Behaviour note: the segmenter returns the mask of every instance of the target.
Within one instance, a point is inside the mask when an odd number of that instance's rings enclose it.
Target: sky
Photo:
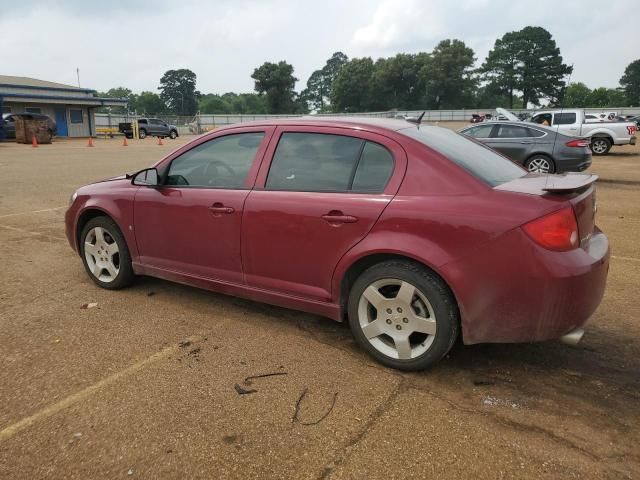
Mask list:
[[[0,74],[23,76],[76,85],[76,68],[80,69],[81,86],[103,91],[122,85],[135,91],[156,91],[161,77],[168,69],[189,68],[197,74],[197,87],[202,93],[251,92],[254,86],[251,74],[262,62],[284,60],[294,66],[298,92],[303,89],[310,74],[321,67],[334,51],[342,51],[350,57],[386,57],[401,53],[429,52],[441,39],[454,38],[462,40],[475,51],[479,66],[495,41],[505,33],[530,25],[545,27],[557,42],[566,63],[575,65],[571,82],[584,82],[590,87],[617,87],[627,64],[640,57],[640,9],[632,2],[621,0],[536,0],[460,0],[454,1],[424,0],[278,0],[262,1],[240,0],[128,0],[91,1],[87,0],[0,0]]]

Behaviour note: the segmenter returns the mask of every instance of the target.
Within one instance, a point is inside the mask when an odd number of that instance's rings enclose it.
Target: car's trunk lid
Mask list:
[[[560,196],[570,202],[575,212],[580,238],[580,245],[583,246],[591,238],[595,225],[596,201],[594,182],[598,179],[597,175],[577,173],[567,173],[560,175],[536,174],[529,174],[495,187],[496,190],[533,195],[553,197],[556,202]]]

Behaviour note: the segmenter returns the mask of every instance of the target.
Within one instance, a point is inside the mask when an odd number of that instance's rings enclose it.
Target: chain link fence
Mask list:
[[[195,134],[201,134],[219,127],[232,124],[282,118],[297,118],[305,115],[238,114],[198,114],[194,116],[181,116],[161,115],[154,117],[176,126],[180,135]],[[464,109],[460,110],[427,110],[422,120],[427,122],[470,121],[472,114],[491,114],[495,117],[498,113],[493,109]],[[383,118],[418,117],[424,110],[414,110],[412,111],[399,111],[369,112],[342,114],[338,113],[311,115],[315,117],[332,117],[349,116]],[[119,115],[115,114],[95,113],[95,119],[96,127],[102,127],[117,128],[119,122],[128,122],[141,118],[149,118],[140,115],[130,114]],[[640,115],[640,108],[591,108],[586,110],[587,113],[606,113],[614,111],[619,115]],[[527,116],[542,109],[510,109],[516,116],[525,115]]]

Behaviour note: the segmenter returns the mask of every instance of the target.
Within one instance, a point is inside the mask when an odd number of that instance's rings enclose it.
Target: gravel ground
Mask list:
[[[345,326],[320,317],[241,300],[149,278],[140,278],[131,289],[115,292],[101,290],[91,282],[63,235],[63,217],[70,193],[80,184],[144,167],[190,139],[182,137],[159,147],[153,138],[121,147],[121,140],[96,140],[94,149],[86,147],[86,140],[62,140],[37,148],[9,143],[0,144],[0,322],[0,478],[453,478],[623,479],[640,477],[640,296],[640,202],[640,147],[616,147],[608,157],[594,157],[593,171],[600,175],[598,224],[610,235],[613,256],[607,292],[580,345],[572,348],[555,342],[541,344],[456,346],[442,363],[430,371],[406,375],[377,365],[358,349]],[[246,377],[269,373],[280,374],[244,382]],[[240,396],[236,387],[257,392]]]

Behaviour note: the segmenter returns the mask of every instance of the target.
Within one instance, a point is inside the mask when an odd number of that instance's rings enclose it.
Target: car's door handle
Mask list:
[[[521,141],[518,143],[523,144],[531,144],[534,142],[530,141]]]
[[[358,221],[357,217],[349,215],[345,215],[339,211],[332,211],[325,215],[322,215],[322,219],[332,224],[343,223],[354,223]]]
[[[212,213],[221,214],[230,214],[234,212],[235,211],[233,207],[224,206],[221,202],[217,202],[215,203],[209,207],[209,209]]]

